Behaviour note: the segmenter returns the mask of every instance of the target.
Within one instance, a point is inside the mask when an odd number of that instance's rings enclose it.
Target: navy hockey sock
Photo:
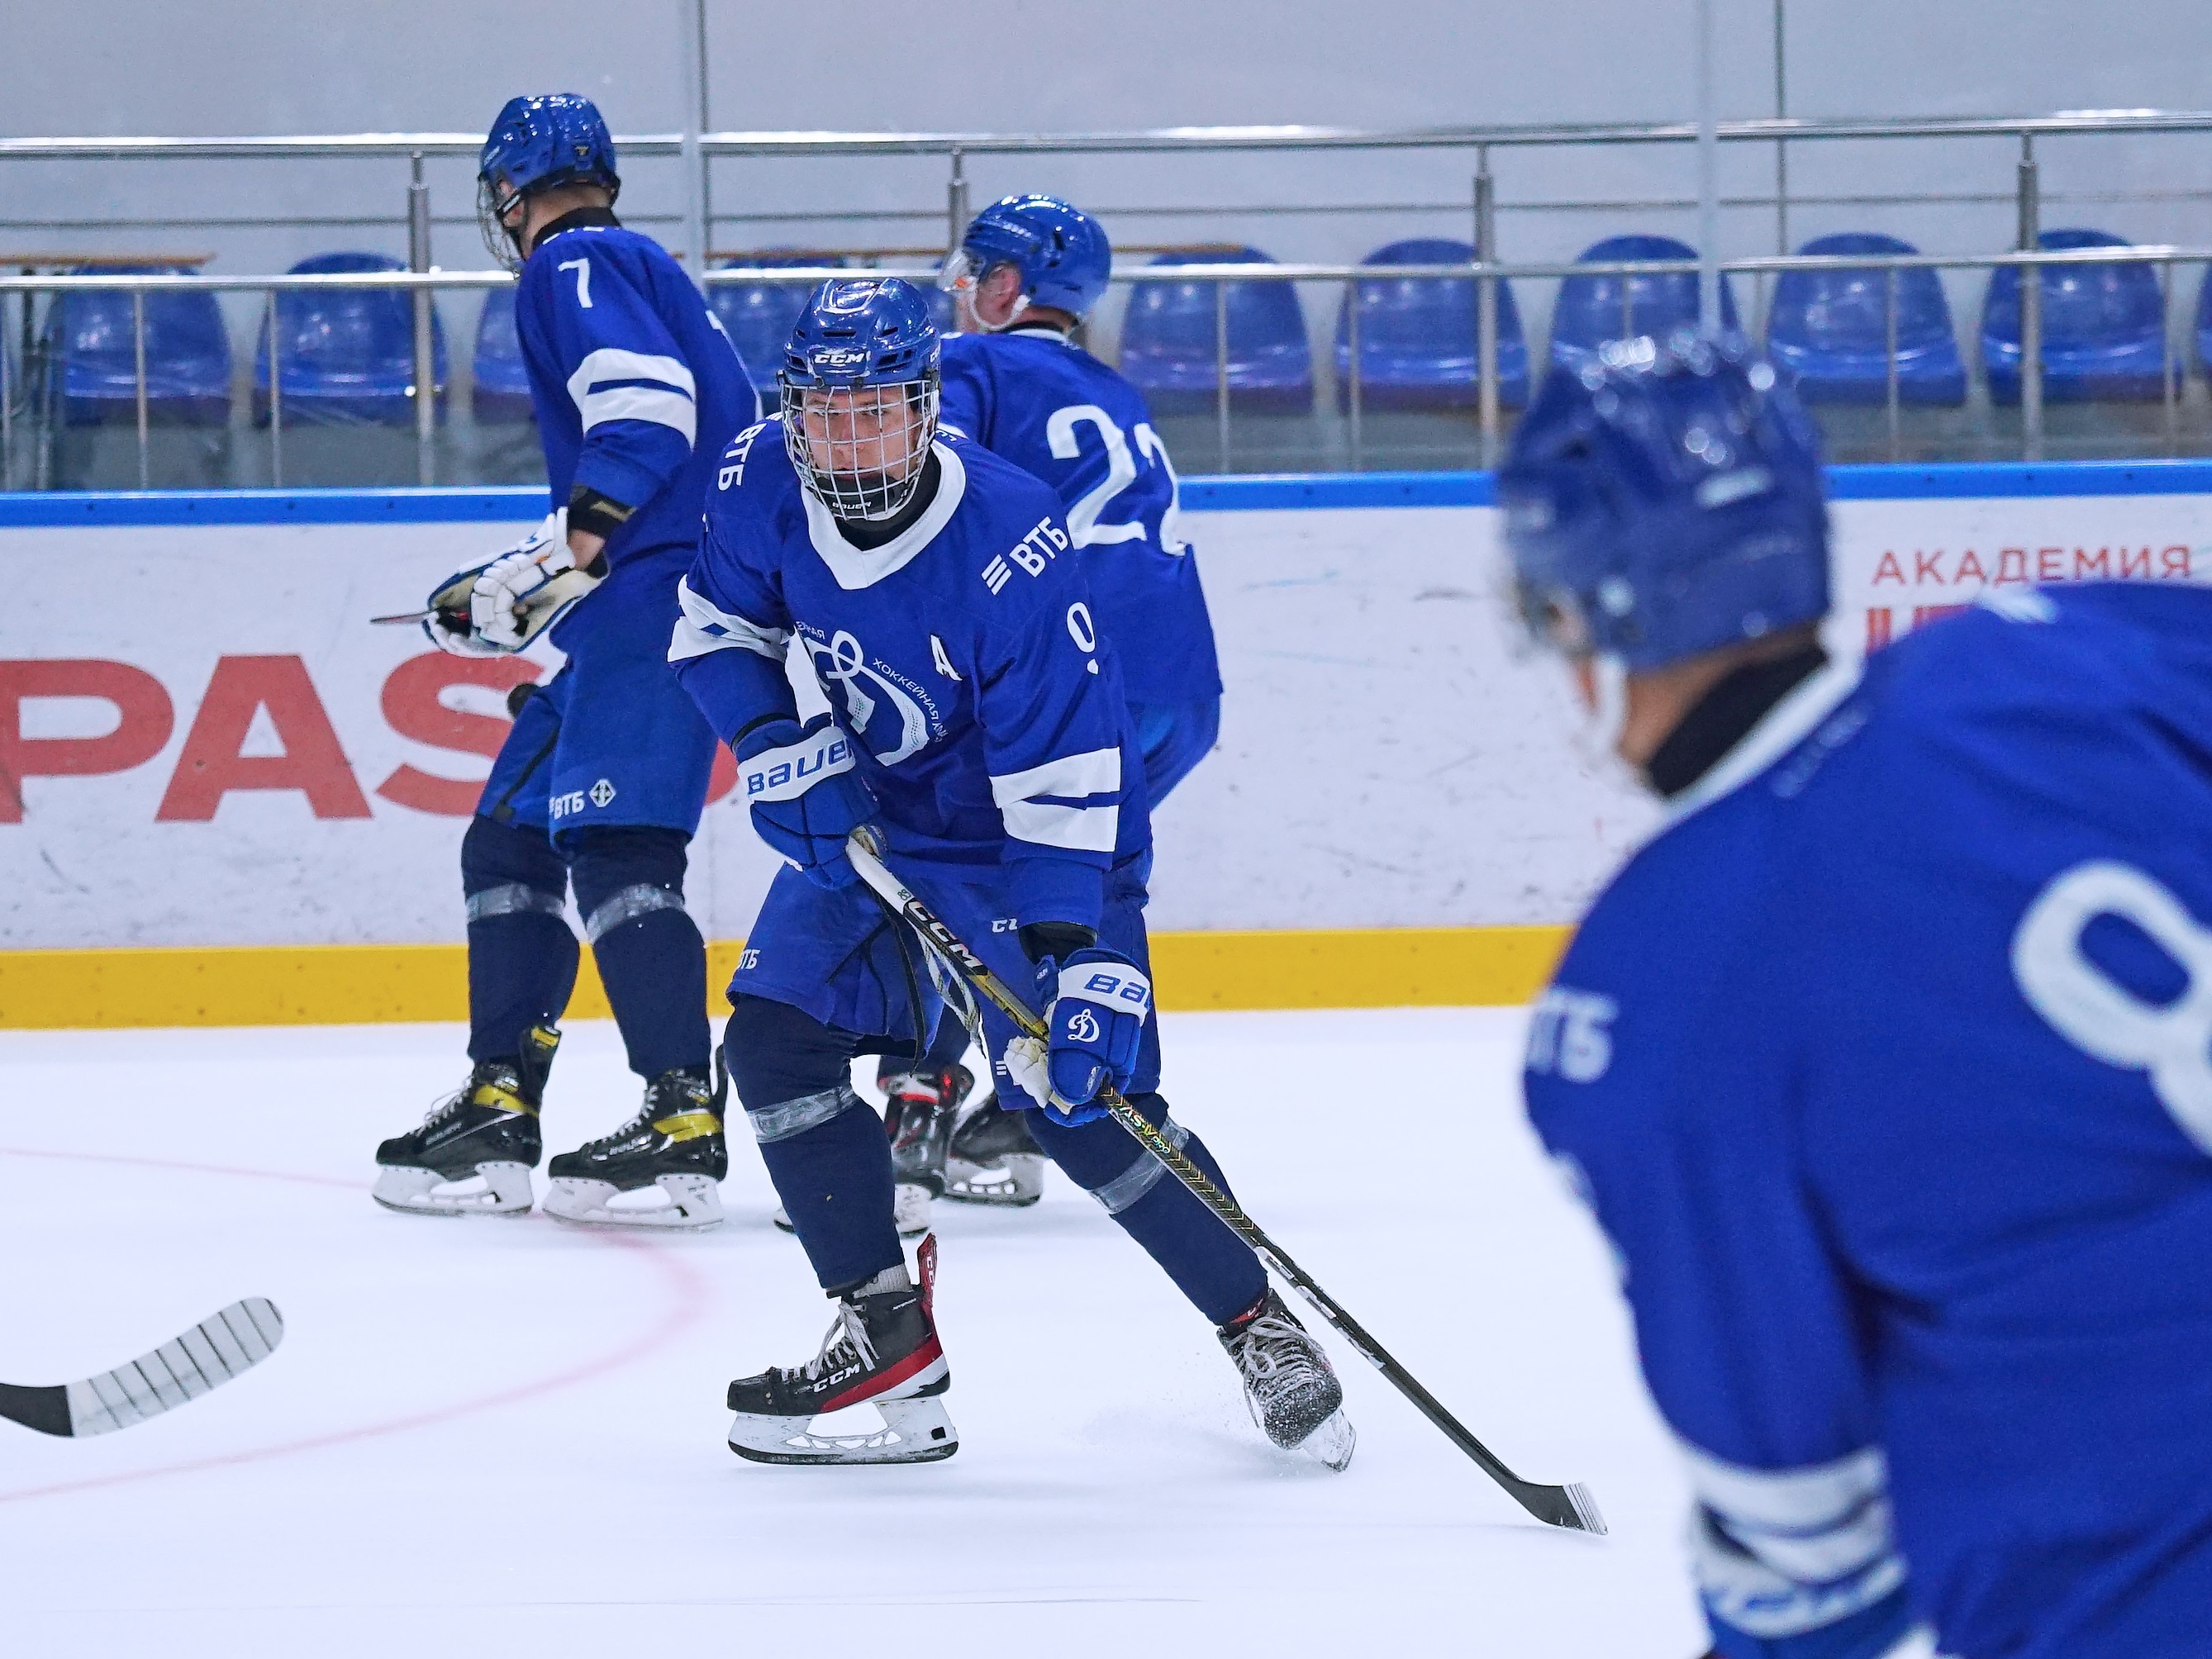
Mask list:
[[[726,1029],[725,1044],[732,1083],[786,1211],[824,1291],[835,1293],[904,1261],[894,1218],[894,1182],[890,1142],[880,1121],[850,1088],[849,1067],[860,1039],[828,1026],[799,1010],[770,1000],[739,995]]]
[[[683,905],[687,837],[676,830],[644,826],[584,829],[567,839],[570,870],[588,938],[633,1071],[648,1081],[675,1067],[705,1068],[710,1058],[703,939]]]
[[[1267,1291],[1266,1272],[1249,1247],[1110,1118],[1071,1128],[1056,1124],[1041,1112],[1031,1112],[1029,1124],[1039,1145],[1069,1176],[1092,1194],[1120,1225],[1153,1257],[1194,1305],[1216,1326],[1249,1310]],[[1173,1122],[1162,1096],[1149,1093],[1130,1097],[1142,1116],[1162,1128],[1224,1193],[1231,1190],[1218,1164],[1200,1139]]]
[[[513,1060],[520,1050],[524,1033],[533,1026],[555,1024],[566,1009],[575,978],[580,951],[563,915],[568,872],[544,832],[480,817],[473,818],[463,841],[461,863],[466,902],[471,1032],[468,1052],[472,1060]]]

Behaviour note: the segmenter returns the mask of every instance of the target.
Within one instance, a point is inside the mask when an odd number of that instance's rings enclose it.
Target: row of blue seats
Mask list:
[[[1205,412],[1218,398],[1217,306],[1225,314],[1230,401],[1241,412],[1301,413],[1311,409],[1315,384],[1304,315],[1291,284],[1261,281],[1216,283],[1150,282],[1134,288],[1122,325],[1121,368],[1163,414]],[[413,422],[413,307],[402,290],[282,294],[274,300],[282,394],[287,421],[404,424]],[[2053,402],[2160,398],[2166,373],[2164,296],[2154,268],[2138,262],[2046,267],[2041,285],[2045,397]],[[1476,283],[1462,278],[1381,278],[1357,283],[1362,404],[1374,409],[1465,409],[1475,401]],[[1869,268],[1784,274],[1778,279],[1768,320],[1768,349],[1810,402],[1878,404],[1887,398],[1889,352],[1885,273]],[[131,417],[137,398],[131,296],[106,292],[69,295],[51,307],[45,337],[51,390],[70,425]],[[164,420],[222,424],[228,416],[232,358],[227,329],[211,294],[148,295],[144,308],[147,395]],[[1561,283],[1551,321],[1550,360],[1571,366],[1624,333],[1660,333],[1696,319],[1697,278],[1685,274],[1571,276]],[[1967,378],[1942,285],[1934,270],[1907,269],[1896,276],[1896,373],[1901,400],[1919,406],[1959,406]],[[481,313],[474,348],[473,412],[482,420],[527,419],[530,408],[509,292],[493,291]],[[776,362],[804,298],[803,287],[716,286],[711,301],[740,352],[764,374]],[[1998,269],[1989,281],[1980,330],[1984,370],[1994,402],[2009,405],[2020,398],[2020,283],[2016,268]],[[1498,368],[1501,402],[1519,407],[1529,392],[1529,352],[1510,282],[1498,287]],[[1601,240],[1580,256],[1585,263],[1692,259],[1694,250],[1669,238],[1632,234]],[[1466,263],[1473,252],[1464,242],[1420,238],[1389,244],[1363,262],[1373,267]],[[1855,232],[1808,242],[1801,253],[1843,257],[1915,252],[1894,237]],[[399,270],[386,255],[334,252],[301,261],[295,273]],[[256,337],[254,419],[269,421],[269,325],[265,312]],[[1334,337],[1339,407],[1349,402],[1350,301],[1339,306]],[[1256,248],[1161,255],[1152,263],[1272,263]],[[2124,246],[2095,230],[2053,230],[2041,238],[2046,249]],[[2196,311],[2198,357],[2212,371],[2212,281],[2205,283]],[[442,410],[449,362],[445,334],[434,313],[435,384]],[[818,263],[818,254],[748,259],[756,268]],[[1732,284],[1723,284],[1723,320],[1738,321]]]

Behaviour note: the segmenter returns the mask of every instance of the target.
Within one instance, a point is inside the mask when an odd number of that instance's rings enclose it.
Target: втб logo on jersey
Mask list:
[[[1067,550],[1071,544],[1067,533],[1048,518],[1042,520],[1006,554],[994,557],[980,574],[992,594],[997,594],[1011,579],[1014,565],[1033,576],[1041,575],[1057,552]]]
[[[1544,992],[1532,1010],[1525,1065],[1531,1074],[1557,1074],[1569,1082],[1592,1083],[1604,1077],[1613,1056],[1612,1023],[1620,1012],[1617,1003],[1610,997],[1556,985]]]
[[[826,694],[834,682],[842,687],[850,727],[881,764],[892,765],[919,752],[928,741],[928,725],[921,708],[908,693],[891,679],[868,665],[864,650],[853,634],[840,629],[824,644],[808,637],[806,643]],[[870,725],[878,708],[878,695],[889,700],[899,720],[898,737],[888,750],[878,746],[887,734],[871,734]],[[873,694],[861,684],[864,680],[875,689]]]

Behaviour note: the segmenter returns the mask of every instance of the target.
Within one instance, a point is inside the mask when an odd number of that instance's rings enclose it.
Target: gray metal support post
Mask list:
[[[679,147],[683,173],[683,221],[689,275],[702,286],[708,262],[709,245],[706,220],[706,162],[702,143],[705,80],[703,0],[678,0],[679,88],[683,107],[683,125]]]
[[[1482,466],[1496,466],[1499,452],[1500,416],[1498,375],[1498,294],[1496,278],[1485,275],[1477,281],[1477,391]],[[1478,168],[1474,181],[1475,260],[1483,267],[1496,263],[1497,254],[1493,178],[1490,167],[1488,146],[1478,149]]]
[[[1775,172],[1777,253],[1785,256],[1790,252],[1789,226],[1789,182],[1787,140],[1777,138],[1775,149]],[[1787,118],[1787,95],[1784,0],[1773,0],[1773,62],[1776,118]]]
[[[10,372],[9,355],[5,346],[8,316],[8,301],[0,297],[0,492],[13,487],[12,466],[14,450],[14,408],[15,392]],[[21,302],[27,307],[31,296],[22,295]]]
[[[946,257],[948,260],[959,248],[969,219],[968,185],[964,173],[964,155],[958,146],[954,146],[950,153],[951,170],[947,191],[948,235]]]
[[[419,484],[428,486],[434,482],[434,444],[436,423],[436,398],[433,295],[428,289],[416,289],[412,295],[413,329],[412,366]],[[431,208],[422,152],[413,154],[408,199],[409,269],[424,274],[431,270]]]
[[[1893,463],[1900,459],[1901,429],[1901,394],[1899,352],[1898,268],[1893,264],[1885,269],[1885,289],[1886,401],[1889,458]]]
[[[2175,358],[2173,335],[2173,299],[2176,289],[2176,268],[2171,259],[2160,264],[2161,319],[2161,344],[2160,378],[2167,453],[2175,453],[2179,441],[2177,390],[2174,374]]]
[[[1363,396],[1363,372],[1361,358],[1361,329],[1359,283],[1355,278],[1346,283],[1349,433],[1352,471],[1364,471]]]
[[[1713,0],[1697,0],[1698,131],[1696,146],[1699,216],[1699,326],[1707,336],[1717,336],[1721,328],[1717,162],[1718,148],[1715,76],[1716,42]]]
[[[141,490],[150,489],[149,405],[147,368],[143,289],[132,289],[135,404],[138,482]]]
[[[1229,471],[1231,418],[1226,304],[1226,285],[1218,281],[1214,283],[1215,318],[1217,422],[1220,469],[1224,474]]]
[[[2041,459],[2044,437],[2044,391],[2042,355],[2042,268],[2030,265],[2020,267],[2021,401],[2024,459]],[[2023,132],[2018,170],[2018,248],[2030,253],[2039,250],[2040,230],[2039,167],[2034,157],[2033,136]]]
[[[281,489],[283,484],[282,416],[283,401],[280,352],[281,336],[278,324],[279,295],[272,289],[269,295],[268,324],[269,395],[270,398],[271,488]]]

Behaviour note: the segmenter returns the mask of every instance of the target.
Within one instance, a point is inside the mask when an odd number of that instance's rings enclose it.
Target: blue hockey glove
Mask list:
[[[1105,1084],[1124,1091],[1133,1079],[1152,992],[1149,979],[1134,963],[1117,951],[1096,946],[1076,950],[1061,961],[1048,956],[1036,964],[1036,983],[1049,1040],[1017,1039],[1007,1046],[1008,1072],[1054,1120],[1071,1127],[1105,1116],[1108,1109],[1096,1098]]]
[[[738,753],[739,786],[759,836],[818,885],[835,889],[849,885],[860,879],[845,854],[846,836],[872,817],[876,806],[868,787],[854,772],[852,741],[825,714],[800,727],[795,720],[778,720],[744,736]]]

